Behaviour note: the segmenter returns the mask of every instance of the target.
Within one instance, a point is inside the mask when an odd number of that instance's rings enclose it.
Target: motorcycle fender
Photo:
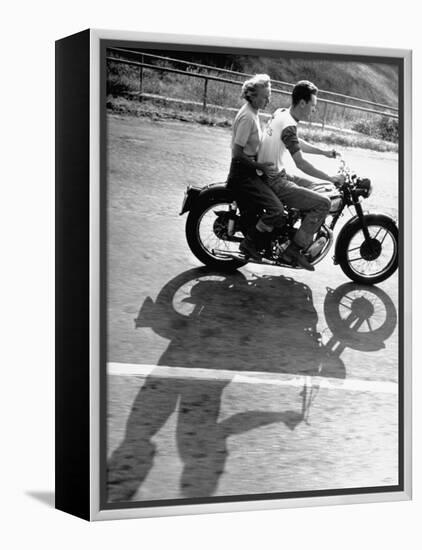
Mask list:
[[[199,199],[200,200],[208,201],[216,199],[227,200],[234,201],[235,200],[231,190],[227,189],[226,184],[224,183],[215,183],[207,186],[203,188],[200,194]]]
[[[334,264],[338,263],[337,259],[338,257],[339,250],[342,245],[343,237],[349,230],[351,226],[360,223],[358,215],[355,215],[347,221],[343,226],[338,235],[336,241],[334,257]],[[394,219],[387,215],[382,213],[374,212],[364,213],[365,217],[371,218],[371,220],[377,220],[392,221],[396,223]]]
[[[189,211],[190,211],[193,205],[196,201],[202,190],[202,188],[190,186],[189,185],[186,189],[183,200],[181,210],[179,214],[180,216]]]
[[[231,193],[227,188],[225,183],[213,183],[201,188],[190,186],[186,189],[182,206],[179,216],[189,211],[197,204],[201,201],[208,201],[220,197],[225,200],[229,199],[234,200]]]

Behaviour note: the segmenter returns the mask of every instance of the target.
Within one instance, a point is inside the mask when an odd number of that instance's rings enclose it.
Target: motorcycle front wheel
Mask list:
[[[193,254],[204,264],[214,269],[225,271],[233,271],[245,265],[248,261],[231,256],[239,253],[239,244],[241,233],[236,234],[237,240],[231,240],[227,233],[230,203],[219,197],[207,201],[199,204],[189,212],[186,224],[186,236],[188,244]]]
[[[337,244],[337,262],[348,277],[357,283],[371,285],[380,283],[390,277],[396,270],[398,266],[398,228],[393,220],[384,215],[368,214],[365,218],[370,238],[366,240],[359,218],[355,219],[342,233]]]

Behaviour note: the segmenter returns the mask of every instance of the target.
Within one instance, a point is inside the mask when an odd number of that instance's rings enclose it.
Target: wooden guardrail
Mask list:
[[[112,52],[129,57],[135,57],[141,60],[129,59],[107,55],[107,60],[132,66],[139,67],[139,98],[142,99],[143,92],[144,68],[176,74],[204,80],[204,86],[202,98],[202,107],[204,111],[207,107],[208,103],[208,85],[209,81],[215,81],[225,83],[236,86],[241,86],[244,79],[253,75],[251,75],[230,70],[157,55],[118,48],[108,48],[108,52]],[[334,97],[339,97],[351,102],[358,102],[364,105],[370,105],[377,108],[366,107],[319,97],[318,101],[324,105],[322,117],[322,126],[326,126],[327,116],[327,109],[329,105],[341,107],[345,110],[352,110],[384,116],[398,120],[398,108],[342,94],[320,90],[320,94],[330,95]],[[195,72],[168,67],[145,62],[145,57],[180,64],[185,66],[208,71],[205,73]],[[287,86],[291,88],[295,85],[283,81],[271,80],[272,86],[272,93],[290,96],[292,92],[277,88],[276,85]],[[213,75],[211,71],[223,74],[234,76],[240,80]]]

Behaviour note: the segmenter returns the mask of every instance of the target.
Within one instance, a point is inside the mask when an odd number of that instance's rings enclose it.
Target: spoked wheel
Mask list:
[[[230,218],[229,202],[225,202],[221,198],[213,201],[209,201],[205,204],[201,204],[189,213],[186,225],[186,235],[187,241],[192,252],[202,263],[213,268],[227,271],[234,270],[246,264],[246,259],[236,257],[239,253],[239,244],[243,237],[240,231],[233,236],[228,236],[228,226]]]
[[[337,259],[344,273],[355,282],[363,284],[376,284],[385,280],[393,274],[398,266],[398,230],[394,221],[385,215],[365,215],[370,239],[366,239],[359,220],[353,221],[345,230],[337,244]]]

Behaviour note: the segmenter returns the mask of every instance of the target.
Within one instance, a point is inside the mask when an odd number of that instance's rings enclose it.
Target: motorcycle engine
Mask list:
[[[323,249],[326,244],[328,239],[325,236],[321,235],[307,248],[305,252],[307,256],[308,256],[313,259],[317,257]]]
[[[285,251],[288,247],[290,243],[290,239],[286,236],[280,236],[275,239],[272,243],[272,255],[274,259],[281,259]]]

